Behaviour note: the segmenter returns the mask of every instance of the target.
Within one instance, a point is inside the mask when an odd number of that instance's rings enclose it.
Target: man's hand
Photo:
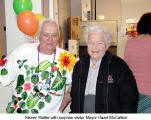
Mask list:
[[[64,95],[63,100],[61,106],[59,110],[60,110],[62,113],[70,102],[71,100],[71,98],[70,94],[71,88],[70,86],[67,91]]]

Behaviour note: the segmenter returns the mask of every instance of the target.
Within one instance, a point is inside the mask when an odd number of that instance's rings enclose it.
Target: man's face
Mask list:
[[[87,47],[88,45],[87,51],[88,49],[88,54],[90,55],[92,59],[97,60],[103,57],[107,49],[106,43],[105,40],[104,34],[99,32],[93,32],[88,35]]]
[[[44,23],[41,29],[40,35],[39,36],[40,48],[40,52],[44,54],[53,54],[55,49],[56,49],[58,43],[59,37],[59,33],[57,25],[53,23],[49,23],[47,22],[45,23]]]

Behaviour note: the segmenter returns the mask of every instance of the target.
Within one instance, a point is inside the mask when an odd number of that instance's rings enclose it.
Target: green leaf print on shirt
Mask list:
[[[45,101],[48,103],[50,103],[52,98],[50,97],[52,96],[48,95],[45,97]]]
[[[16,90],[17,94],[20,94],[22,92],[23,88],[24,87],[17,87]]]
[[[28,65],[24,65],[24,67],[26,70],[26,76],[29,76],[31,71],[30,72],[30,67]],[[26,79],[26,78],[25,77],[25,79]]]
[[[31,113],[35,114],[39,113],[37,109],[33,109],[32,108]]]
[[[26,105],[25,102],[24,103],[23,101],[19,103],[19,107],[23,109],[24,109]]]
[[[31,73],[33,74],[35,70],[35,66],[31,66],[33,67],[30,67]]]
[[[8,73],[7,69],[3,68],[1,71],[1,75],[7,75]]]
[[[39,96],[42,98],[42,97],[46,97],[45,96],[44,94],[40,92]]]
[[[66,78],[61,76],[61,75],[60,71],[57,71],[57,76],[54,81],[52,85],[51,89],[57,91],[62,89],[63,88],[66,81]]]
[[[30,70],[27,70],[26,73],[27,76],[31,75],[30,74]]]
[[[38,92],[36,91],[40,91],[39,90],[38,86],[34,86],[33,89],[33,91]]]
[[[18,88],[18,87],[23,85],[25,81],[24,80],[24,75],[19,75],[17,80],[17,84],[16,88]]]
[[[66,71],[64,70],[62,70],[62,75],[65,76],[66,75]]]
[[[58,64],[56,63],[52,64],[47,60],[40,62],[39,67],[31,66],[24,64],[27,60],[23,61],[19,60],[18,63],[20,66],[21,70],[24,69],[26,73],[24,74],[26,75],[20,74],[19,74],[17,79],[16,90],[19,95],[20,99],[15,97],[13,98],[13,102],[10,107],[6,110],[11,113],[15,112],[16,108],[13,105],[13,104],[20,108],[22,111],[22,113],[39,113],[39,109],[40,110],[46,107],[46,104],[51,102],[53,98],[52,98],[51,94],[53,95],[59,95],[53,91],[58,91],[60,90],[64,87],[66,80],[66,71],[64,70],[61,71],[59,68],[53,70],[52,68],[51,73],[51,77],[52,79],[48,78],[50,77],[50,71],[47,70],[47,68],[50,68],[51,70],[52,65]],[[24,90],[24,86],[23,86],[27,81],[32,83],[31,86],[31,91],[34,91],[29,93],[28,92]],[[42,90],[46,90],[47,94],[47,95],[43,93],[44,92],[40,90],[40,85],[42,85],[42,82],[46,85],[47,85],[50,83],[50,79],[52,83],[48,88],[46,86],[46,89],[43,88]],[[38,68],[40,73],[38,75]],[[52,94],[51,91],[51,90],[53,90]],[[42,78],[42,81],[41,80]],[[44,80],[46,81],[43,81]]]
[[[47,78],[45,83],[48,84],[50,83],[50,78]]]
[[[30,76],[26,76],[25,80],[28,82],[30,82]]]
[[[39,81],[38,75],[34,74],[31,76],[31,82],[34,84],[38,83]]]
[[[34,98],[34,96],[31,92],[26,102],[28,108],[30,109],[34,107],[37,103],[39,100],[39,98],[38,97]]]
[[[26,110],[22,110],[24,111],[22,112],[26,114],[30,112],[29,111],[28,109],[24,109]]]
[[[22,99],[25,100],[26,100],[27,96],[27,92],[23,92],[22,95]]]
[[[35,67],[34,66],[30,67],[28,65],[24,65],[24,67],[26,71],[26,78],[24,78],[28,80],[30,78],[28,78],[30,74],[34,74],[35,70]]]
[[[16,97],[13,95],[14,97],[13,96],[12,101],[15,105],[16,104],[22,99],[20,97]]]
[[[17,60],[17,63],[20,65],[18,66],[20,70],[21,69],[23,65],[27,60],[26,58],[25,60],[20,61],[22,60]]]
[[[38,108],[40,109],[44,108],[45,104],[43,101],[40,101],[38,104]]]
[[[43,79],[45,79],[49,78],[49,72],[47,71],[43,71],[41,75],[42,80]]]
[[[13,102],[9,102],[11,103],[8,103],[8,105],[6,109],[6,112],[9,113],[13,113],[15,111],[14,107],[11,107],[11,106]]]
[[[29,66],[28,65],[24,65],[25,70],[26,69],[29,69]]]
[[[51,64],[48,60],[44,60],[46,61],[42,61],[39,65],[39,67],[37,65],[35,72],[36,73],[41,72],[45,70],[52,65]],[[39,72],[38,70],[39,69]]]

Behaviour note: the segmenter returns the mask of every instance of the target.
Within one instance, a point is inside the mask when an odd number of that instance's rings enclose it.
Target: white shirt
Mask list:
[[[64,56],[69,57],[70,62],[72,65],[70,64],[70,68],[73,68],[75,58],[72,54],[62,49],[58,48],[56,48],[56,53],[55,60],[56,64],[52,65],[52,60],[53,62],[54,56],[54,54],[50,55],[46,55],[39,53],[39,73],[35,72],[38,70],[38,52],[37,48],[39,44],[40,43],[29,43],[16,48],[6,59],[8,60],[5,65],[6,66],[0,66],[0,72],[3,72],[2,69],[4,69],[8,71],[8,75],[0,75],[0,79],[1,83],[5,86],[10,84],[13,80],[14,81],[13,90],[13,94],[14,98],[11,102],[10,106],[8,105],[9,109],[10,108],[16,109],[11,113],[16,113],[16,112],[18,108],[25,112],[29,111],[30,114],[32,110],[32,113],[36,112],[41,113],[59,113],[59,109],[63,98],[65,86],[65,84],[71,84],[71,75],[72,69],[69,69],[69,67],[65,67],[61,61],[62,58],[62,61]],[[52,71],[52,67],[53,65],[53,72],[51,72],[51,82],[49,87],[50,74],[50,71]],[[16,98],[17,98],[21,99],[16,102]]]
[[[98,62],[97,60],[96,66],[98,67],[94,68],[96,69],[92,68],[92,59],[90,59],[90,64],[87,80],[85,92],[85,95],[95,95],[96,93],[96,84],[99,70],[102,59],[101,58]]]

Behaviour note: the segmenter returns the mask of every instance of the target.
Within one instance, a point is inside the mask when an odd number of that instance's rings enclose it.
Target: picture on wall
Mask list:
[[[137,24],[135,23],[127,23],[126,26],[126,35],[129,35],[127,36],[134,38],[132,37],[137,37],[138,33],[137,32]]]

